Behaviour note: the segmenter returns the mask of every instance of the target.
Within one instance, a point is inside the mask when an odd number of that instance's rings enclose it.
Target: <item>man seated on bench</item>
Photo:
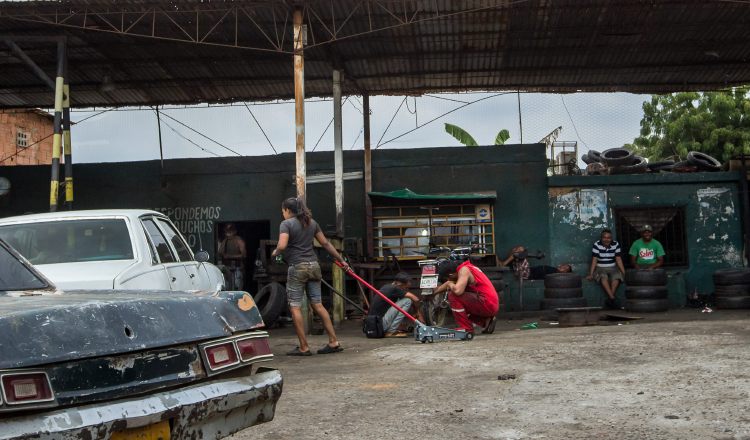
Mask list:
[[[378,316],[382,319],[383,329],[386,337],[405,337],[409,336],[407,333],[399,331],[399,327],[405,316],[377,294],[370,304],[369,316]],[[408,291],[411,286],[411,279],[407,273],[400,272],[396,274],[393,282],[380,288],[380,292],[382,293],[401,308],[408,312],[413,304],[418,311],[420,300],[418,296]]]

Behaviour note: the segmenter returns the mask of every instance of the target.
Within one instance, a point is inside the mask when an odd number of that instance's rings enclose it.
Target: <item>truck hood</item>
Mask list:
[[[82,262],[35,265],[34,267],[59,288],[64,290],[81,289],[114,289],[114,279],[121,273],[129,267],[135,264],[134,260],[112,260],[110,261],[102,261]]]
[[[236,291],[205,292],[137,291],[110,291],[72,291],[63,293],[46,291],[0,293],[0,369],[35,366],[75,359],[80,359],[175,345],[231,335],[235,332],[263,327],[263,320],[249,293]]]

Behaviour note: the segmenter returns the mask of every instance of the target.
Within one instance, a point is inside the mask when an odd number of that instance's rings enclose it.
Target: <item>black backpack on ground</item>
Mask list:
[[[364,317],[363,324],[363,331],[367,338],[384,338],[384,331],[382,323],[382,318],[376,315],[369,315]]]

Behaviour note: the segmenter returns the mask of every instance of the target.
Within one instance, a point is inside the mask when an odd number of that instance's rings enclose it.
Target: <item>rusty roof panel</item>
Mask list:
[[[505,0],[418,0],[410,2],[383,0],[303,0],[309,47],[305,51],[306,96],[330,96],[333,67],[345,69],[345,94],[409,94],[439,91],[497,90],[658,92],[723,88],[728,85],[750,83],[749,7],[737,2],[673,0],[653,3],[636,0],[535,0],[520,2]],[[49,76],[55,72],[55,43],[25,40],[29,36],[66,36],[68,43],[70,78],[74,106],[143,105],[289,98],[293,97],[291,19],[290,2],[249,0],[221,1],[174,0],[168,3],[151,0],[68,0],[64,4],[56,1],[0,2],[0,36],[10,36]],[[0,49],[0,107],[52,106],[53,95],[25,64],[3,45]],[[115,89],[104,94],[100,89],[105,75],[113,81]]]

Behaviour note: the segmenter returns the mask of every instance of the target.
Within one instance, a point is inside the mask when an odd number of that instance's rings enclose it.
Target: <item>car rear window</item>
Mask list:
[[[80,262],[120,260],[129,260],[134,258],[132,246],[126,223],[121,219],[89,219],[85,220],[65,220],[0,226],[0,238],[14,248],[34,265]]]

